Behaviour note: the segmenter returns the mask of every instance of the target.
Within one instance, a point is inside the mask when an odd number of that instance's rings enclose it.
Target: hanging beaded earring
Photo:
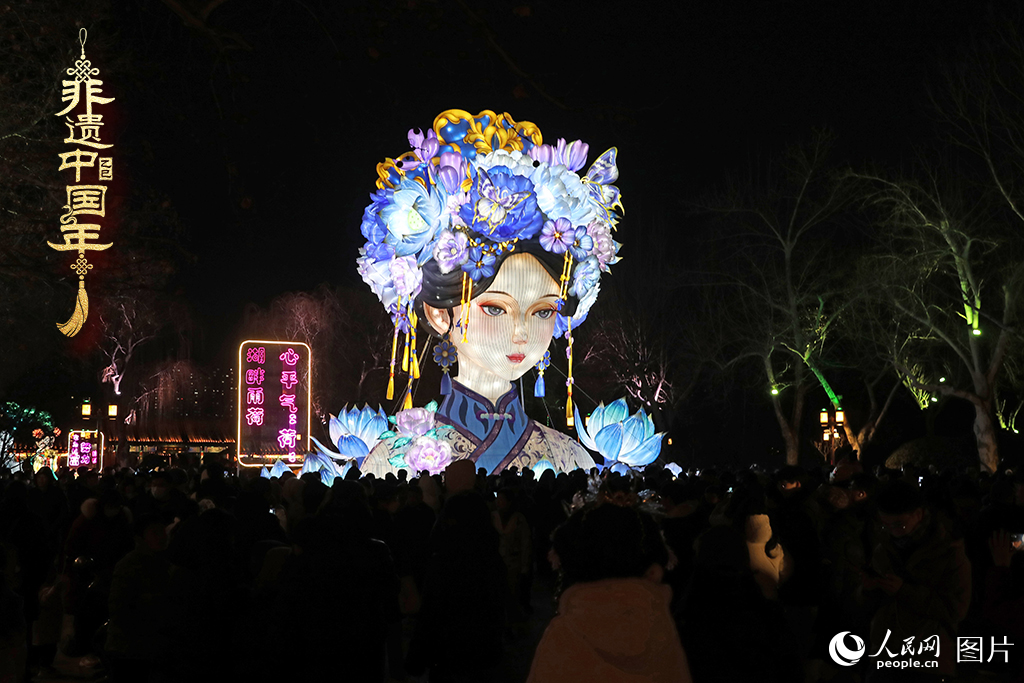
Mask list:
[[[538,374],[534,389],[534,396],[542,399],[545,395],[545,387],[544,374],[545,370],[550,364],[550,351],[546,351],[541,360],[536,364],[535,368]]]
[[[441,340],[434,348],[434,361],[441,367],[443,375],[442,376],[440,392],[443,395],[450,395],[452,390],[451,381],[449,374],[450,368],[457,361],[457,350],[454,344],[450,340],[450,333],[452,329],[452,325],[451,314],[449,314],[450,321],[448,331],[445,332]]]

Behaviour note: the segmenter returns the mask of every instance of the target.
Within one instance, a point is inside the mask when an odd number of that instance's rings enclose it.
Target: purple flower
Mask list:
[[[579,140],[567,144],[564,138],[560,138],[555,147],[546,144],[532,146],[528,153],[531,158],[546,163],[551,166],[563,165],[570,171],[576,172],[585,165],[589,149],[589,145]]]
[[[411,438],[422,437],[434,427],[434,413],[423,408],[411,408],[400,412],[396,414],[396,424],[402,436]]]
[[[452,461],[452,452],[450,446],[445,442],[427,437],[419,437],[410,445],[405,454],[405,460],[407,465],[416,472],[427,470],[432,475],[441,473]]]
[[[587,234],[587,228],[584,226],[575,227],[574,234],[574,239],[569,249],[573,256],[577,261],[581,261],[587,258],[591,249],[593,248],[594,242],[591,236]]]
[[[456,269],[466,262],[468,258],[468,236],[463,232],[459,231],[453,232],[446,229],[441,231],[434,248],[433,255],[441,273],[446,274]]]
[[[391,274],[397,294],[406,301],[412,300],[422,289],[422,270],[418,267],[416,257],[412,256],[391,258],[390,267]]]
[[[466,162],[460,153],[454,152],[444,152],[440,156],[437,172],[438,177],[449,194],[455,194],[459,192],[462,182],[467,179],[466,170]]]
[[[467,262],[462,265],[462,269],[469,274],[472,279],[476,281],[492,276],[495,271],[496,256],[493,254],[483,251],[482,247],[470,247]]]
[[[568,219],[560,218],[554,221],[547,221],[542,228],[540,240],[541,245],[546,251],[557,254],[564,254],[576,239],[575,232]]]

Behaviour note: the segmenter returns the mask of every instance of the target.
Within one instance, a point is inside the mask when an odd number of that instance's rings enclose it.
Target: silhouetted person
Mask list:
[[[669,556],[655,521],[628,503],[628,492],[609,490],[602,504],[575,513],[556,533],[552,550],[563,574],[564,585],[568,585],[559,599],[558,613],[546,629],[532,663],[528,683],[561,683],[649,681],[659,683],[687,683],[691,681],[687,660],[669,610],[672,589],[660,582]],[[602,488],[598,500],[606,493]]]
[[[491,679],[503,653],[502,637],[505,620],[506,569],[498,550],[498,535],[492,524],[490,513],[482,496],[474,491],[467,490],[448,498],[441,512],[435,529],[434,542],[435,551],[428,564],[422,592],[422,606],[410,644],[406,664],[407,670],[415,676],[428,669],[430,683],[482,683]]]
[[[105,648],[109,659],[111,678],[115,683],[145,681],[153,670],[162,666],[171,654],[169,632],[173,609],[171,586],[170,564],[166,556],[168,538],[165,526],[159,517],[150,515],[138,518],[135,523],[135,549],[118,562],[114,570],[109,599],[109,621]]]

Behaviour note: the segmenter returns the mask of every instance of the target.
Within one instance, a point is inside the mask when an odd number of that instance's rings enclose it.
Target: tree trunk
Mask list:
[[[974,403],[976,414],[974,425],[974,430],[981,466],[990,473],[994,473],[998,469],[999,457],[995,426],[992,417],[991,407],[987,401],[978,401]]]

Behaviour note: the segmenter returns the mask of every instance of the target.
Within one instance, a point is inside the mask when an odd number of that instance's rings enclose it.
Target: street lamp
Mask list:
[[[833,415],[826,409],[821,409],[819,416],[819,421],[822,431],[822,439],[827,448],[830,464],[834,466],[834,461],[835,451],[842,445],[843,433],[838,429],[843,425],[845,418],[844,410],[836,410]]]
[[[91,415],[91,405],[87,399],[81,406],[81,414],[83,418],[89,418]]]
[[[108,404],[108,418],[115,419],[117,416],[118,409],[116,404]]]

